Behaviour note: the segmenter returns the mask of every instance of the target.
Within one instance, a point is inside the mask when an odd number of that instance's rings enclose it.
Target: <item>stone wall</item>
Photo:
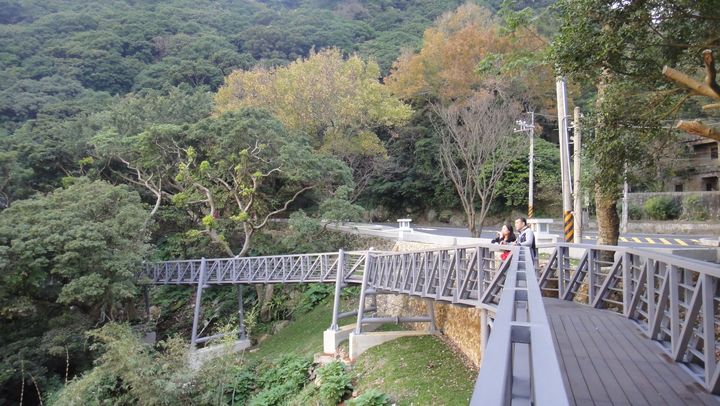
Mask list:
[[[436,326],[476,367],[480,366],[482,356],[480,322],[480,310],[475,308],[466,308],[432,301],[434,309]],[[427,314],[426,302],[422,299],[403,295],[379,295],[377,299],[378,305],[378,314],[393,316],[411,316]],[[408,242],[398,242],[392,250],[399,251],[408,251],[435,248],[433,245]],[[417,330],[423,330],[427,328],[427,323],[406,323],[407,327]]]

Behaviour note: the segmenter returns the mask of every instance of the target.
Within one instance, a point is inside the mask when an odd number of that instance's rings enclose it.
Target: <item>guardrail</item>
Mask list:
[[[205,259],[206,265],[202,280],[205,285],[218,284],[282,283],[331,282],[335,282],[339,252],[325,253],[270,256]],[[143,268],[138,276],[147,278],[151,284],[199,284],[202,260],[179,260],[143,264]],[[362,278],[362,265],[366,256],[365,250],[357,252],[344,252],[343,281],[354,279],[359,283]]]
[[[368,283],[373,289],[399,293],[451,303],[482,307],[489,307],[480,301],[498,271],[502,272],[508,267],[509,261],[502,262],[494,253],[499,250],[500,246],[490,244],[483,246],[472,246],[411,252],[374,253]],[[514,253],[518,252],[519,246],[502,246],[502,250],[508,250]],[[490,306],[493,311],[495,306]]]
[[[487,347],[483,353],[483,361],[470,404],[496,406],[514,404],[555,405],[568,405],[568,399],[564,385],[560,368],[534,267],[530,258],[529,248],[524,247],[518,254],[511,256],[511,262],[506,271],[495,280],[494,284],[504,283],[500,296],[492,330]]]
[[[660,343],[671,358],[686,365],[696,379],[711,393],[720,394],[720,369],[718,365],[720,358],[720,346],[717,341],[720,334],[720,298],[718,294],[720,273],[720,265],[674,256],[637,248],[560,243],[555,245],[555,249],[540,274],[540,287],[545,295],[617,312],[637,322],[646,336]],[[571,259],[569,254],[570,248],[584,251],[580,260]]]

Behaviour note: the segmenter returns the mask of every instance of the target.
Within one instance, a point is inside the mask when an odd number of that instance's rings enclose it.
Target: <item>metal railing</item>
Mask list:
[[[196,285],[196,291],[191,346],[220,336],[200,337],[200,313],[203,289],[212,285],[286,283],[335,283],[335,293],[331,329],[337,331],[339,319],[358,315],[358,332],[362,332],[362,324],[384,322],[390,318],[366,317],[365,313],[377,311],[377,306],[364,307],[365,297],[383,293],[405,294],[445,302],[494,310],[500,291],[494,288],[492,296],[486,292],[501,272],[507,269],[509,261],[501,261],[494,253],[502,249],[516,253],[519,247],[513,247],[483,244],[470,246],[434,249],[411,252],[358,251],[309,254],[168,261],[144,264],[138,275],[140,282],[149,285]],[[341,290],[351,284],[361,284],[361,307],[356,311],[340,313]],[[395,317],[396,322],[419,321],[434,324],[433,309],[429,304],[428,315],[417,317]],[[243,319],[242,290],[238,288],[240,325]]]
[[[205,285],[220,284],[286,283],[336,282],[337,262],[341,252],[326,253],[270,256],[205,259],[206,269],[202,279]],[[200,279],[202,260],[184,260],[144,263],[138,278],[147,278],[148,283],[157,285],[166,284],[187,284],[196,285]],[[342,281],[351,280],[360,283],[362,276],[362,265],[366,256],[366,251],[342,253],[344,261]]]
[[[690,259],[637,248],[560,243],[555,245],[555,249],[540,274],[540,287],[546,296],[550,296],[616,312],[637,322],[646,336],[660,343],[671,358],[686,365],[696,379],[711,393],[720,394],[719,369],[720,349],[718,338],[720,332],[719,291],[720,265]],[[579,261],[570,257],[570,249],[581,251]]]
[[[368,283],[373,289],[432,299],[437,301],[481,307],[489,307],[480,301],[487,289],[491,284],[498,271],[502,272],[508,267],[509,261],[502,262],[495,254],[499,247],[490,245],[480,246],[475,246],[410,252],[374,253]],[[512,252],[517,252],[519,247],[503,247]],[[495,306],[489,306],[494,310]]]
[[[547,317],[534,267],[530,258],[530,249],[525,247],[516,255],[511,256],[511,263],[503,273],[498,275],[492,283],[496,286],[503,285],[489,341],[483,352],[483,361],[470,404],[495,406],[514,404],[554,405],[563,406],[569,403],[553,341],[550,325]]]

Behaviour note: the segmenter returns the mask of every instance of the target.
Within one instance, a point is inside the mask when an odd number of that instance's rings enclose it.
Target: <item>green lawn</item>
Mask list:
[[[468,405],[477,373],[467,369],[461,360],[439,339],[433,336],[401,338],[370,349],[360,357],[351,368],[356,393],[361,394],[367,390],[374,388],[385,393],[398,405]],[[307,358],[322,351],[322,332],[329,327],[331,321],[332,303],[326,302],[304,315],[300,316],[286,327],[260,344],[256,351],[247,352],[243,355],[249,360],[272,360],[290,352]],[[301,393],[292,403],[316,404],[316,401],[306,397]],[[400,329],[400,326],[389,324],[379,327],[383,331]],[[353,323],[356,319],[348,318],[340,324]],[[310,391],[310,384],[304,392]],[[296,399],[304,399],[299,403]]]
[[[467,369],[460,359],[440,340],[433,336],[400,338],[370,349],[359,357],[352,370],[356,378],[356,390],[360,395],[366,390],[374,388],[386,393],[397,405],[468,405],[476,377],[476,373]]]
[[[319,305],[308,313],[299,316],[276,334],[271,336],[257,346],[257,351],[248,351],[245,356],[248,360],[271,359],[276,358],[284,354],[290,353],[311,358],[315,354],[323,351],[323,331],[329,328],[332,320],[332,303],[330,299]],[[340,321],[341,326],[355,322],[355,318],[347,318]]]

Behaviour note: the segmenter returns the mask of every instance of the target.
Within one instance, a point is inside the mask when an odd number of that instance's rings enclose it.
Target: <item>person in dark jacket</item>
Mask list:
[[[515,220],[515,228],[519,231],[520,235],[517,239],[516,244],[523,246],[530,247],[531,255],[534,263],[537,256],[537,253],[534,234],[531,228],[527,224],[527,220],[522,217]]]
[[[497,236],[490,242],[494,244],[507,245],[516,242],[516,237],[513,231],[513,227],[509,223],[505,223],[502,228],[501,231],[497,232]],[[501,255],[501,260],[505,260],[509,255],[510,251],[504,250]]]

